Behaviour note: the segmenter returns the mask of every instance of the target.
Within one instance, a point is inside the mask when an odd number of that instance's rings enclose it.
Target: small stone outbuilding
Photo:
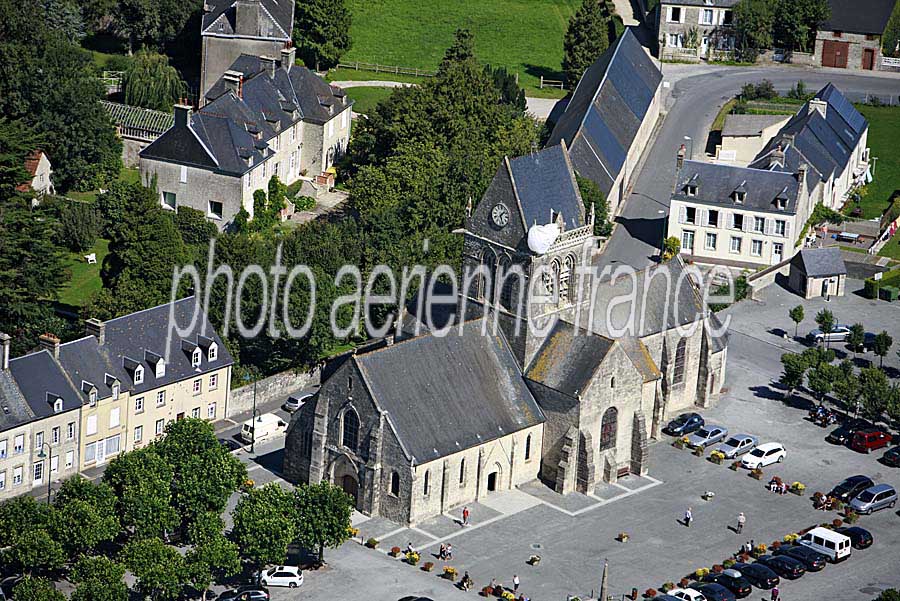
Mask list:
[[[839,248],[835,247],[803,249],[795,255],[790,264],[789,279],[789,287],[807,300],[816,297],[844,296],[847,270]]]

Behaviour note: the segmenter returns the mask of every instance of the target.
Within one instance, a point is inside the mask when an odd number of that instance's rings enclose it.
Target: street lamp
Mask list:
[[[47,490],[47,504],[50,504],[51,491],[51,487],[52,481],[50,475],[49,464],[46,467],[46,476],[48,481]],[[45,454],[43,448],[45,445],[50,451],[52,454],[52,448],[48,442],[42,442],[40,451],[38,455],[39,459],[43,460],[48,457],[48,454]]]
[[[688,136],[684,136],[684,140],[688,142],[689,143],[688,160],[692,160],[693,156],[693,142],[692,137]]]

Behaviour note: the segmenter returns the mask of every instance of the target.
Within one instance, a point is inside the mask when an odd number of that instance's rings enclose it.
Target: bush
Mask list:
[[[430,561],[423,563],[422,569],[427,572],[431,572],[432,571],[434,567],[434,563]]]
[[[60,213],[60,238],[63,245],[73,252],[83,252],[91,248],[97,240],[102,226],[102,221],[99,213],[93,204],[82,202],[69,202],[62,205]]]
[[[867,298],[872,299],[878,299],[879,292],[880,288],[880,281],[872,278],[867,278],[864,283],[864,293]]]
[[[310,211],[314,209],[316,205],[316,202],[314,198],[307,196],[297,196],[293,201],[296,211]]]
[[[370,538],[365,542],[366,546],[373,549],[377,547],[379,541],[374,538]]]
[[[443,577],[452,581],[455,581],[458,575],[458,571],[454,567],[450,566],[445,566],[443,569]]]

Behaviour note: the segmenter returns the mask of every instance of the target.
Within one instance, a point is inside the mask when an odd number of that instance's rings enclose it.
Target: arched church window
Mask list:
[[[395,471],[391,473],[390,490],[391,494],[395,496],[399,496],[400,488],[400,478],[398,472]]]
[[[603,415],[601,423],[599,451],[615,447],[616,443],[617,429],[617,409],[611,406]]]
[[[576,286],[573,285],[574,275],[575,259],[573,255],[568,255],[565,259],[559,277],[559,292],[560,300],[571,302],[574,300]]]
[[[460,463],[459,474],[459,484],[463,484],[465,482],[466,470],[466,465],[465,458],[462,458]]]
[[[424,479],[424,496],[428,496],[429,495],[430,487],[430,470],[429,470],[425,472]]]
[[[356,413],[352,408],[348,408],[344,413],[342,427],[342,436],[341,441],[343,446],[354,452],[358,452],[358,443],[359,419]]]
[[[683,382],[685,377],[686,351],[687,351],[686,346],[687,338],[681,338],[677,346],[673,366],[673,384],[679,384]]]
[[[529,434],[526,439],[525,444],[525,461],[529,460],[531,456],[531,452],[532,436]]]
[[[477,298],[492,301],[497,269],[497,257],[491,248],[485,248],[482,252],[480,264],[484,266],[486,275],[478,275]]]
[[[553,301],[558,301],[559,297],[559,292],[560,272],[561,268],[558,260],[556,259],[550,262],[549,270],[543,270],[542,277],[546,293],[550,296]]]

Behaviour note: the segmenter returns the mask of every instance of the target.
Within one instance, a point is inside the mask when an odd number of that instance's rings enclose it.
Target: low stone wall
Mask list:
[[[275,400],[284,401],[291,392],[316,385],[320,383],[320,370],[317,368],[309,372],[304,372],[291,370],[279,373],[256,382],[257,406]],[[237,414],[251,411],[253,407],[254,384],[252,383],[232,390],[225,417],[232,417]]]
[[[759,300],[761,292],[763,289],[775,282],[776,278],[779,274],[786,275],[789,273],[791,257],[764,270],[748,276],[747,280],[750,287],[750,298],[754,300]]]

